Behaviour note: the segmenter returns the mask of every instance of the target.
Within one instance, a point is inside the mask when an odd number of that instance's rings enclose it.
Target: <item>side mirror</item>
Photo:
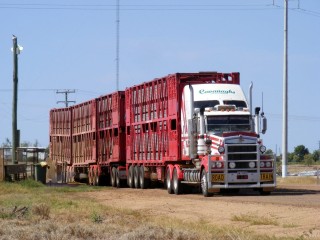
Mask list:
[[[267,120],[263,115],[262,120],[262,129],[261,130],[262,134],[265,134],[267,130]]]

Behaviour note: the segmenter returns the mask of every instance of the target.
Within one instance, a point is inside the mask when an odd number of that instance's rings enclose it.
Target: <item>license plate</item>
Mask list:
[[[239,171],[238,170],[237,175],[248,175],[248,172],[243,172]]]
[[[261,173],[260,176],[261,181],[272,181],[273,179],[273,173]]]
[[[224,182],[224,174],[213,174],[212,177],[212,182]]]

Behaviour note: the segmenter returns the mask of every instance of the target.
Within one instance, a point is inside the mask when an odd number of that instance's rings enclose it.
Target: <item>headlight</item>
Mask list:
[[[261,153],[267,152],[266,151],[266,147],[263,145],[261,145],[260,148]]]
[[[260,162],[260,166],[261,168],[265,167],[265,162]]]
[[[216,166],[216,162],[212,162],[212,168],[215,168]]]
[[[230,162],[229,165],[229,167],[233,169],[234,168],[236,167],[236,163],[234,162]]]
[[[255,162],[249,162],[249,166],[250,168],[254,168],[255,166]]]
[[[220,154],[225,152],[225,148],[222,146],[221,145],[218,149],[218,151]]]
[[[266,167],[269,168],[271,167],[271,162],[266,162]]]
[[[222,168],[222,162],[216,162],[216,167],[218,168]]]

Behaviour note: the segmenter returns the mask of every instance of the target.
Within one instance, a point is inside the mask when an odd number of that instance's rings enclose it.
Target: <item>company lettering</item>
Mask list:
[[[208,90],[202,89],[198,92],[201,94],[235,94],[235,91],[229,90]]]

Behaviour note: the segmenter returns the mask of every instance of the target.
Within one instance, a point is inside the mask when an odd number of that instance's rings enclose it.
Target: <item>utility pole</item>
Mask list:
[[[16,155],[16,148],[18,147],[19,143],[19,137],[20,133],[18,129],[17,128],[17,112],[18,92],[18,56],[22,50],[23,48],[17,44],[17,37],[13,35],[12,39],[13,41],[13,46],[12,50],[13,54],[13,96],[12,117],[12,161],[13,165],[18,163]]]
[[[116,17],[116,91],[120,90],[119,89],[119,76],[120,60],[119,55],[120,55],[119,51],[120,53],[120,0],[117,0]]]
[[[119,61],[120,63],[119,55],[120,49],[119,45],[120,39],[120,0],[117,0],[116,17],[116,88],[117,92],[119,89]]]
[[[63,101],[57,101],[57,105],[59,103],[65,103],[65,107],[68,107],[68,103],[75,103],[75,101],[69,101],[68,98],[68,94],[73,93],[75,93],[75,90],[60,90],[62,91],[57,90],[56,93],[59,94],[65,94],[65,100]]]
[[[287,164],[288,142],[288,1],[290,0],[284,0],[284,53],[284,57],[283,84],[283,125],[282,146],[282,176],[284,179],[287,175]]]

